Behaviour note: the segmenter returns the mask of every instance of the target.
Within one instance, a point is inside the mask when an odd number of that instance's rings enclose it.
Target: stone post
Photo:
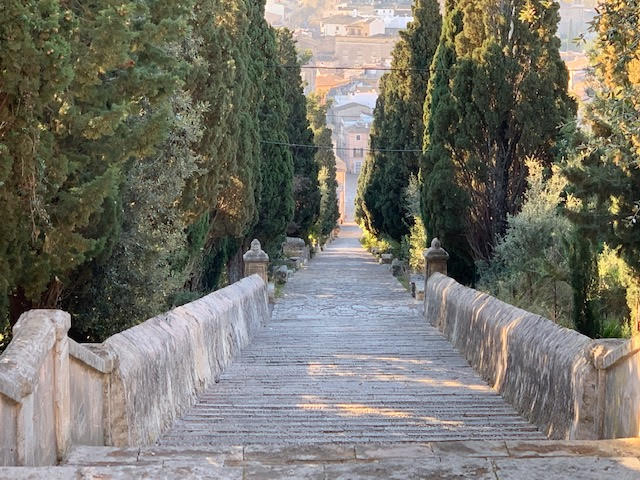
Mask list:
[[[244,277],[247,277],[253,274],[258,274],[264,280],[265,284],[268,284],[268,278],[267,269],[269,261],[269,257],[261,248],[260,240],[254,239],[251,243],[251,248],[243,255],[244,267]]]
[[[71,319],[69,313],[58,310],[51,310],[51,321],[55,329],[56,341],[54,348],[54,403],[55,421],[56,443],[58,460],[61,462],[68,452],[71,445],[71,402],[70,379],[69,350],[69,339],[67,335],[71,325]]]
[[[425,259],[425,283],[432,274],[437,272],[447,276],[447,262],[449,258],[449,254],[441,247],[441,244],[438,238],[434,238],[431,243],[431,247],[424,251],[423,255]]]

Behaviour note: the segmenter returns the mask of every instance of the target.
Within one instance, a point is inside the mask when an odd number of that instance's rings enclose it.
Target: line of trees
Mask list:
[[[286,232],[307,237],[322,217],[327,224],[337,221],[335,189],[322,190],[331,179],[318,180],[321,168],[315,149],[293,149],[288,143],[312,143],[319,125],[310,126],[294,40],[289,31],[272,29],[264,19],[264,1],[234,0],[96,0],[89,5],[61,0],[6,0],[0,5],[0,322],[0,338],[23,312],[31,308],[63,308],[73,314],[72,335],[81,340],[100,340],[168,308],[195,298],[241,276],[241,254],[256,236],[271,255],[277,255]]]
[[[593,27],[597,37],[591,51],[590,101],[586,104],[584,119],[577,121],[577,103],[568,93],[568,71],[559,54],[560,42],[556,34],[559,17],[559,3],[540,0],[447,0],[442,21],[429,0],[416,0],[414,11],[421,25],[441,26],[437,40],[429,29],[409,28],[393,54],[396,70],[385,78],[375,111],[371,139],[374,153],[367,158],[359,186],[357,213],[367,231],[397,244],[412,242],[410,202],[398,201],[419,168],[421,219],[429,237],[438,236],[451,254],[450,273],[461,282],[476,285],[508,301],[533,310],[593,336],[630,334],[640,320],[640,147],[640,57],[637,1],[609,0],[601,2]],[[407,88],[405,78],[418,77],[406,49],[407,39],[417,34],[425,46],[415,53],[430,69],[428,77],[410,87],[412,95],[395,93]],[[423,153],[386,153],[375,149],[412,150],[419,147]],[[422,109],[416,113],[416,99],[422,99]],[[416,128],[423,132],[419,142],[415,138]],[[428,10],[429,17],[417,16]]]

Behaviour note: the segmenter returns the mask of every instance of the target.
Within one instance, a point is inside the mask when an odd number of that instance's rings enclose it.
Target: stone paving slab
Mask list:
[[[387,266],[380,264],[359,245],[360,229],[353,225],[342,227],[341,236],[296,274],[284,289],[284,294],[274,307],[271,322],[256,335],[253,341],[221,376],[219,383],[212,385],[157,443],[164,446],[187,446],[267,444],[359,443],[412,441],[419,442],[454,440],[541,440],[545,436],[524,419],[476,374],[466,361],[437,330],[427,324],[420,312],[420,306],[391,274]]]
[[[258,462],[249,462],[233,467],[225,467],[197,464],[171,464],[159,465],[35,467],[0,467],[0,480],[127,480],[131,479],[166,480],[182,479],[227,480],[364,480],[369,479],[374,480],[459,480],[464,479],[477,480],[637,480],[640,476],[640,460],[636,457],[586,457],[580,456],[562,457],[508,458],[500,457],[490,458],[457,456],[456,455],[410,458],[383,458],[359,461],[324,463],[319,462],[295,464],[266,464]]]
[[[588,457],[574,457],[570,460],[565,457],[555,457],[551,458],[535,458],[501,459],[493,461],[496,476],[497,480],[534,480],[538,479],[551,480],[565,480],[569,479],[584,480],[638,480],[640,476],[640,459],[633,457],[616,457],[610,458]]]
[[[75,461],[76,465],[34,468],[6,467],[0,469],[0,480],[75,479],[117,480],[128,478],[171,479],[184,478],[265,480],[274,479],[326,480],[363,479],[481,479],[504,480],[607,480],[635,480],[640,478],[640,438],[598,441],[504,441],[408,442],[369,444],[258,445],[175,448],[144,448],[139,450],[137,462],[131,463],[131,449],[123,449],[119,456],[116,449],[96,447],[75,447],[66,461]],[[85,464],[92,454],[97,461],[120,458],[123,463],[89,467]],[[228,455],[222,465],[217,461],[222,455]]]
[[[436,458],[406,460],[384,460],[377,462],[341,465],[326,465],[325,470],[326,474],[325,479],[338,480],[350,480],[354,479],[365,480],[415,480],[422,479],[437,480],[466,478],[480,480],[495,480],[493,465],[488,459],[458,458],[454,457],[445,459],[434,457]]]

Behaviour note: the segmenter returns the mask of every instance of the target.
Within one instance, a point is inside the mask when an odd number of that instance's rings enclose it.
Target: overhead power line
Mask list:
[[[331,70],[364,70],[387,71],[429,72],[431,68],[403,68],[385,67],[363,66],[332,66],[310,65],[296,65],[272,64],[271,67],[293,68],[308,69]],[[566,68],[570,72],[580,72],[587,71],[587,68]]]
[[[264,140],[260,143],[284,146],[304,148],[313,148],[333,150],[344,150],[348,151],[357,150],[361,150],[364,152],[397,153],[421,153],[423,149],[377,149],[367,148],[351,147],[353,148],[345,147],[334,147],[331,145],[321,145],[299,144],[284,142],[279,142]]]

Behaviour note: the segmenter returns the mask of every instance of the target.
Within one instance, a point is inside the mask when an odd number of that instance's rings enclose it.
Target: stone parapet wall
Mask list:
[[[590,439],[638,436],[638,420],[640,413],[640,344],[637,339],[632,341],[617,340],[613,341],[593,340],[575,331],[561,327],[542,317],[504,303],[491,296],[463,286],[446,276],[436,273],[427,280],[425,291],[425,315],[429,322],[440,330],[466,358],[474,368],[522,414],[553,439]]]
[[[599,373],[599,409],[597,413],[598,428],[602,433],[602,438],[613,438],[636,437],[640,436],[640,335],[628,340],[600,340],[595,342],[596,346],[592,353],[593,361]]]
[[[111,412],[110,445],[119,446],[145,445],[151,443],[180,416],[185,409],[194,403],[198,394],[215,381],[234,356],[248,343],[254,331],[268,320],[269,315],[266,286],[260,277],[254,275],[193,302],[151,319],[139,325],[111,337],[103,343],[103,348],[118,359],[111,378],[111,391],[109,408]]]
[[[258,276],[254,275],[225,288],[113,336],[101,344],[78,344],[67,337],[71,319],[68,313],[56,310],[33,310],[23,314],[14,328],[12,341],[0,358],[0,465],[52,465],[63,458],[71,444],[92,445],[138,446],[152,443],[188,407],[195,402],[196,396],[217,379],[229,362],[250,340],[251,336],[270,316],[265,282]]]
[[[0,357],[0,465],[52,465],[62,458],[69,445],[69,380],[68,362],[64,361],[68,354],[68,340],[66,335],[70,325],[70,318],[67,313],[55,310],[32,310],[22,315],[13,329],[13,339]]]

